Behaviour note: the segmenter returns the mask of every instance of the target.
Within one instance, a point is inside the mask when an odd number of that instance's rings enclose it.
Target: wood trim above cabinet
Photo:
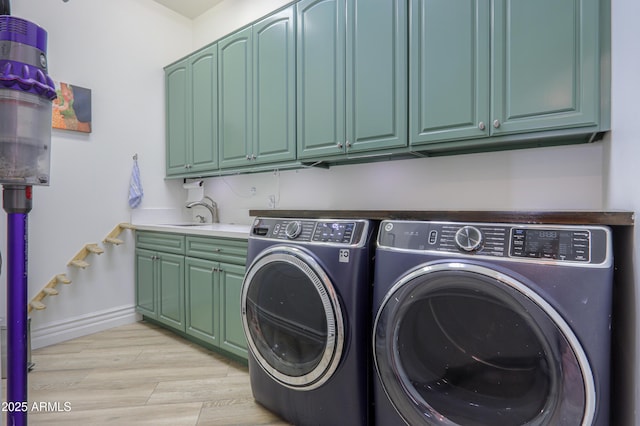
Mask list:
[[[634,212],[626,211],[471,211],[422,211],[400,210],[250,210],[249,215],[253,217],[310,218],[361,219],[384,220],[422,220],[445,221],[484,222],[543,224],[597,225],[620,226],[633,226],[635,219]]]

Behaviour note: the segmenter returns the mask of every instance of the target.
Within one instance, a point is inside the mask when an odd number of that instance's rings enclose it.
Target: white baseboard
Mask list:
[[[109,329],[115,327],[136,322],[139,318],[134,305],[123,306],[89,314],[67,319],[35,329],[31,329],[31,345],[32,349],[36,349]]]

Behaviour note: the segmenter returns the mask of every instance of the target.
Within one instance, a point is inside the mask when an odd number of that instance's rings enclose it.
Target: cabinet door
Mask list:
[[[189,124],[191,115],[190,108],[190,100],[188,88],[188,61],[184,60],[165,68],[166,118],[166,171],[167,175],[185,174],[188,161],[188,146],[190,138],[189,129]]]
[[[244,266],[220,263],[220,297],[222,301],[221,315],[220,319],[221,323],[220,347],[234,354],[241,356],[246,359],[248,355],[246,340],[242,324],[241,311],[241,296],[242,286],[245,270]]]
[[[217,271],[220,265],[216,262],[187,257],[185,261],[186,279],[186,333],[208,343],[218,346],[219,326],[218,316],[220,311],[219,302],[219,275]]]
[[[409,79],[410,107],[409,124],[411,144],[429,143],[439,141],[483,137],[489,135],[490,27],[490,2],[483,0],[411,0]]]
[[[250,162],[246,155],[250,155],[252,144],[252,42],[252,31],[250,27],[233,34],[218,42],[219,63],[219,155],[221,168],[245,166]]]
[[[347,118],[347,151],[357,152],[388,148],[407,146],[407,11],[406,0],[348,0],[347,47],[346,57],[347,71]]]
[[[136,311],[143,315],[156,319],[157,317],[157,297],[155,281],[155,252],[142,249],[135,249],[135,259],[136,277],[135,281],[136,289]]]
[[[345,25],[345,0],[303,0],[297,3],[297,127],[298,158],[303,159],[345,153],[346,130],[345,125]]]
[[[491,118],[494,134],[501,134],[582,126],[597,125],[599,114],[599,25],[597,0],[567,0],[559,2],[552,0],[529,1],[497,0],[494,4],[494,36],[492,49],[494,57],[492,84],[493,114]]]
[[[259,163],[294,160],[296,155],[295,134],[295,20],[294,7],[291,6],[253,25],[253,93],[254,97],[253,150],[250,154]]]
[[[158,295],[159,299],[157,320],[173,328],[185,332],[184,291],[184,256],[162,253],[158,253],[159,258],[158,289]]]
[[[218,168],[218,158],[217,127],[218,117],[217,111],[217,46],[215,44],[189,57],[191,77],[190,81],[192,118],[191,122],[192,130],[192,139],[189,172],[211,171]]]

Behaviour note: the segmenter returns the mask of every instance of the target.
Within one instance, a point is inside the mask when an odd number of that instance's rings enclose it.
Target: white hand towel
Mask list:
[[[144,194],[141,182],[139,166],[136,158],[134,160],[133,168],[130,180],[129,193],[129,204],[132,209],[139,206],[142,200]]]

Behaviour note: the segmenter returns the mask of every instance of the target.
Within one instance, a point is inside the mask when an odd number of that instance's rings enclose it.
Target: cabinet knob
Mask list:
[[[340,142],[338,142],[336,146],[337,146],[338,149],[342,149],[343,148],[343,144]]]
[[[352,146],[351,142],[349,141],[346,142],[346,147],[349,148]]]
[[[480,123],[479,121],[478,128],[481,130],[485,130],[486,127],[484,122],[481,121]]]
[[[493,123],[493,127],[497,129],[498,128],[499,128],[501,124],[499,120],[495,119]]]
[[[254,154],[252,154],[250,159],[252,160],[256,160],[256,155]]]
[[[248,153],[246,156],[246,160],[251,160],[251,157]]]

